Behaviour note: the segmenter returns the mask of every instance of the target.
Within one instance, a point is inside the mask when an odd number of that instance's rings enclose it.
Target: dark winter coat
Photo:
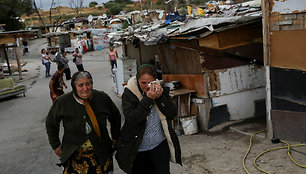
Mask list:
[[[155,101],[146,96],[141,95],[141,93],[137,85],[136,77],[134,77],[129,80],[124,92],[122,96],[122,103],[125,120],[124,126],[123,126],[120,137],[117,142],[117,149],[116,158],[120,168],[127,173],[131,173],[133,165],[135,159],[144,134],[147,118],[153,106],[156,110],[160,118],[164,133],[167,140],[170,152],[170,161],[181,164],[181,153],[178,138],[175,132],[171,126],[170,121],[177,115],[177,111],[176,106],[172,100],[169,95],[169,91],[165,87],[162,96],[155,100]]]
[[[46,127],[50,145],[55,149],[61,145],[61,165],[65,163],[73,153],[76,150],[87,140],[89,139],[94,147],[95,153],[98,158],[100,165],[104,166],[106,160],[112,157],[113,150],[112,145],[112,141],[110,137],[106,126],[107,120],[110,122],[112,139],[118,139],[121,125],[121,116],[119,111],[108,95],[103,92],[93,90],[93,96],[90,102],[91,107],[94,112],[98,122],[101,134],[101,140],[96,134],[89,118],[86,112],[85,106],[77,102],[72,92],[63,95],[56,99],[49,112],[46,121]],[[62,141],[59,140],[60,121],[63,121],[64,133]],[[86,133],[85,126],[86,122],[89,123],[93,131],[90,132],[89,137]]]

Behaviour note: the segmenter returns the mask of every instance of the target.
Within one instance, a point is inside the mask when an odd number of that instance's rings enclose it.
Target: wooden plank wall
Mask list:
[[[269,23],[270,21],[270,33],[271,41],[270,39],[271,47],[271,53],[270,58],[271,66],[276,67],[292,69],[297,69],[301,70],[306,71],[306,61],[305,57],[306,53],[306,46],[305,42],[306,38],[306,12],[294,12],[286,14],[281,14],[281,12],[275,12],[270,14]],[[271,0],[272,9],[274,4]]]
[[[160,44],[159,50],[160,52],[159,61],[162,66],[162,70],[164,74],[202,74],[202,71],[200,63],[200,55],[198,50],[179,47],[177,47],[173,44]]]
[[[301,141],[305,142],[306,140],[305,132],[306,114],[306,94],[305,90],[306,86],[306,61],[305,57],[306,53],[306,46],[305,42],[306,38],[306,9],[302,9],[306,6],[306,1],[301,1],[299,2],[286,0],[282,1],[276,0],[271,0],[270,3],[269,22],[269,41],[270,47],[266,61],[270,67],[271,103],[271,118],[273,125],[273,131],[274,137],[290,140]]]
[[[211,48],[220,49],[224,49],[236,47],[255,43],[262,43],[262,23],[260,20],[259,22],[247,25],[237,27],[237,28],[230,29],[225,31],[214,33],[206,37],[202,38],[199,39],[199,46],[203,46]]]
[[[302,142],[306,142],[306,133],[305,135],[306,129],[306,113],[296,112],[290,111],[272,110],[271,112],[274,116],[272,120],[273,124],[274,133],[274,137],[276,137],[282,139],[295,141]]]
[[[208,96],[205,80],[204,74],[200,75],[181,74],[163,74],[163,80],[164,82],[171,81],[180,81],[182,84],[182,88],[191,89],[195,90],[196,91],[195,95],[198,97],[203,98],[207,98]]]
[[[273,31],[271,37],[271,66],[276,67],[292,69],[297,69],[301,70],[306,71],[306,43],[305,45],[306,37],[306,30],[300,30],[298,31]]]

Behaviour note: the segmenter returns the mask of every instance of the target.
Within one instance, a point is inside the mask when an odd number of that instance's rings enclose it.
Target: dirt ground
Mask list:
[[[30,174],[50,174],[61,173],[62,169],[54,165],[59,162],[49,145],[45,131],[44,122],[47,113],[51,105],[48,86],[49,79],[44,77],[44,68],[40,60],[40,49],[46,46],[46,39],[38,39],[30,41],[30,54],[25,56],[21,56],[22,61],[28,62],[25,67],[28,71],[23,74],[24,80],[21,82],[28,85],[28,90],[25,98],[21,96],[0,101],[0,173],[9,174],[17,174],[21,173]],[[243,157],[248,148],[250,136],[230,129],[216,134],[202,132],[194,135],[179,135],[180,145],[181,143],[183,166],[171,163],[171,174],[242,174],[246,172],[243,170],[242,161]],[[99,90],[102,90],[108,93],[119,109],[122,111],[121,103],[121,99],[114,93],[110,69],[105,52],[107,50],[99,51],[89,52],[84,55],[84,67],[92,73],[94,80],[94,87]],[[271,173],[284,174],[301,174],[306,173],[306,169],[298,167],[292,163],[287,155],[287,151],[283,149],[264,154],[257,162],[258,166]],[[246,161],[247,168],[251,174],[260,174],[261,172],[254,168],[253,163],[254,158],[260,153],[270,148],[281,146],[281,144],[273,144],[261,134],[261,135],[254,137],[251,151]],[[306,165],[306,147],[297,147],[292,153],[293,158],[302,165]],[[114,174],[123,174],[116,164]],[[73,63],[70,63],[71,72],[75,72],[76,68]],[[250,133],[262,129],[257,127],[249,131]],[[55,66],[52,65],[51,73],[55,73]],[[291,144],[297,144],[300,142],[288,142]],[[121,50],[118,48],[119,56]],[[66,82],[69,87],[69,80]],[[66,91],[71,90],[70,86]]]

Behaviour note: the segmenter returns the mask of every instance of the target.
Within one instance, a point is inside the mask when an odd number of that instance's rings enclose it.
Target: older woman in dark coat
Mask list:
[[[50,144],[58,157],[60,157],[61,163],[64,167],[64,174],[73,173],[99,173],[106,174],[113,170],[112,158],[114,142],[119,136],[121,124],[121,119],[120,112],[107,94],[99,91],[93,90],[93,81],[91,75],[85,71],[75,72],[72,78],[71,83],[73,91],[62,96],[56,99],[48,114],[46,121],[46,128]],[[62,141],[59,140],[60,121],[63,121],[64,133]],[[110,137],[106,126],[107,120],[110,122],[112,139]]]

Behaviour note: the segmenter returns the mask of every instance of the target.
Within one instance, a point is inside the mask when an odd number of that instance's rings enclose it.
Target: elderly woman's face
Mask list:
[[[138,78],[138,82],[140,86],[140,88],[141,88],[143,92],[148,92],[150,88],[149,88],[148,84],[153,81],[155,80],[153,76],[148,74],[144,74],[139,77]]]
[[[77,79],[76,84],[76,91],[79,96],[84,99],[88,99],[91,96],[92,92],[92,84],[90,80],[86,77],[81,78]]]

